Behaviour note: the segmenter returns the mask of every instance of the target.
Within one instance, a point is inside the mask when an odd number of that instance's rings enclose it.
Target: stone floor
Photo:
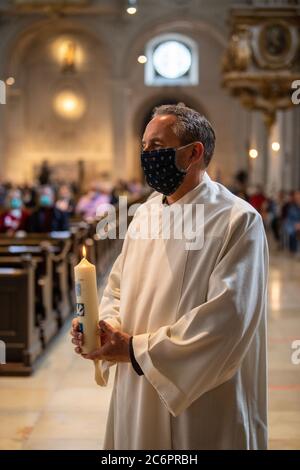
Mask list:
[[[0,449],[101,449],[104,433],[109,401],[112,388],[112,380],[107,388],[99,388],[93,381],[93,364],[75,355],[69,339],[69,324],[64,329],[51,346],[47,354],[41,361],[34,376],[27,378],[0,378]],[[300,449],[300,365],[293,365],[291,357],[293,351],[291,345],[294,339],[300,339],[300,261],[278,254],[272,256],[269,287],[269,427],[270,449]]]
[[[271,257],[269,285],[269,310],[268,333],[269,369],[269,448],[274,449],[300,449],[300,364],[296,365],[292,363],[292,355],[295,350],[291,348],[293,341],[300,340],[300,261],[281,255]]]

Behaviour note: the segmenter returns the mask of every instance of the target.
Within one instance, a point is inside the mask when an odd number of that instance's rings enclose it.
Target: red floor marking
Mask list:
[[[300,390],[300,384],[295,384],[279,385],[275,385],[269,384],[268,388],[270,389],[268,390],[278,391],[283,390],[281,391],[288,390]]]

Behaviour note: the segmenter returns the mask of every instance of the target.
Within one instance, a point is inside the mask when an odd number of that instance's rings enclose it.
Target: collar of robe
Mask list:
[[[175,204],[185,204],[191,202],[194,198],[197,195],[201,192],[203,192],[204,193],[207,186],[211,180],[209,176],[206,171],[205,171],[202,176],[201,180],[198,185],[188,192],[174,203]],[[167,196],[166,196],[162,194],[162,198],[161,203],[165,206],[169,206],[167,199]]]

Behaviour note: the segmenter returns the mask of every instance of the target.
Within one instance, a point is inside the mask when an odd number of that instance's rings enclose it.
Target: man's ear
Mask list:
[[[204,151],[204,147],[203,143],[199,141],[194,143],[192,156],[194,162],[199,162],[199,163],[203,161]]]

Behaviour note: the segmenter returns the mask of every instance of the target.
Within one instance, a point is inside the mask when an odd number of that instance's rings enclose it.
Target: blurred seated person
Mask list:
[[[49,164],[47,160],[44,160],[42,163],[38,177],[39,183],[41,186],[45,186],[50,184],[51,180],[51,170],[49,166]]]
[[[0,182],[0,210],[5,207],[5,203],[7,195],[7,191],[5,186],[6,185]]]
[[[130,193],[140,195],[138,194],[142,194],[144,190],[144,188],[142,184],[138,179],[134,178],[128,183],[128,188],[130,192]]]
[[[22,189],[22,197],[24,205],[26,208],[31,209],[35,208],[36,202],[36,192],[34,188],[29,186],[28,184],[25,184]]]
[[[0,232],[5,234],[12,235],[18,231],[26,230],[26,227],[29,216],[29,212],[23,207],[23,203],[21,193],[21,191],[16,189],[17,190],[11,190],[8,192],[6,204],[7,208],[0,216]]]
[[[70,215],[73,215],[75,212],[75,203],[74,199],[73,194],[70,188],[67,184],[64,184],[59,187],[57,194],[56,207],[60,210],[64,212],[66,212]]]
[[[268,220],[268,209],[269,203],[268,199],[264,193],[263,189],[261,185],[256,185],[254,192],[250,197],[248,202],[257,210],[262,217],[264,223],[265,225]]]
[[[0,209],[1,211],[4,207],[6,210],[7,204],[6,206],[7,198],[8,194],[11,189],[14,189],[11,183],[7,182],[2,182],[4,183],[0,184]]]
[[[239,170],[234,176],[234,181],[233,185],[229,188],[232,193],[245,200],[249,203],[249,197],[247,189],[248,183],[248,173],[244,170]]]
[[[120,179],[116,182],[116,183],[112,191],[111,202],[114,205],[118,203],[120,195],[121,196],[128,196],[130,193],[127,183],[124,180]]]
[[[38,207],[31,215],[28,222],[28,231],[34,233],[46,233],[54,231],[65,231],[69,230],[69,224],[68,213],[62,211],[55,206],[55,202],[54,193],[53,189],[49,186],[41,186],[38,192]]]
[[[78,203],[76,207],[76,214],[80,215],[87,220],[92,219],[98,216],[102,213],[104,213],[110,209],[111,197],[110,191],[104,186],[102,187],[101,183],[97,182],[91,183],[89,191],[79,199]]]
[[[283,227],[284,233],[288,238],[289,248],[292,253],[296,253],[298,250],[298,246],[300,246],[300,190],[294,192],[293,200],[290,204],[287,210],[286,216]]]
[[[271,198],[269,198],[268,207],[268,212],[270,216],[270,226],[272,230],[275,240],[279,243],[278,248],[281,248],[280,241],[281,243],[281,238],[282,226],[285,215],[283,212],[283,208],[285,207],[286,201],[286,193],[284,190],[280,190],[278,193]]]
[[[288,211],[290,207],[294,202],[294,191],[290,191],[286,193],[282,206],[281,215],[282,219],[285,220],[287,216]]]
[[[261,214],[263,211],[267,201],[267,199],[263,191],[263,189],[261,185],[257,185],[252,195],[250,196],[249,203]]]

